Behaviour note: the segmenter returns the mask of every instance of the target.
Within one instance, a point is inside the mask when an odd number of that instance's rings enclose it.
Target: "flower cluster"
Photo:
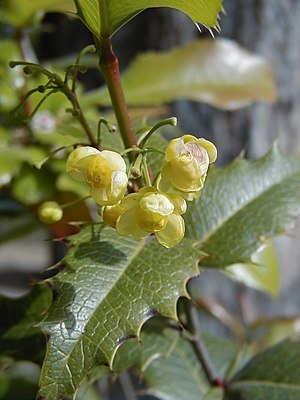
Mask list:
[[[191,201],[199,196],[203,187],[207,174],[209,164],[215,161],[217,156],[217,151],[214,145],[203,138],[199,139],[191,135],[185,135],[179,138],[171,140],[166,149],[164,163],[157,181],[156,187],[152,186],[143,187],[137,192],[125,195],[128,183],[128,179],[125,162],[119,154],[112,151],[101,151],[88,146],[76,148],[69,156],[66,167],[68,174],[78,181],[85,181],[90,188],[91,195],[98,204],[103,206],[103,221],[115,229],[120,236],[131,235],[137,239],[145,238],[150,234],[154,234],[160,244],[168,248],[173,247],[181,241],[185,232],[185,225],[182,216],[186,211],[187,207],[186,201]]]

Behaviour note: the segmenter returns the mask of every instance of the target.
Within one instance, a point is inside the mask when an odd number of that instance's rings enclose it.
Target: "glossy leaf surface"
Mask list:
[[[234,264],[226,268],[226,272],[230,277],[255,289],[267,292],[273,295],[277,295],[279,291],[279,266],[275,251],[272,245],[268,244],[265,247],[256,252],[252,256],[252,263],[242,264]]]
[[[251,257],[254,252],[265,243],[266,238],[285,233],[294,225],[295,219],[300,211],[300,158],[292,155],[283,155],[276,146],[263,158],[255,161],[237,160],[229,166],[223,169],[210,169],[208,178],[201,196],[190,205],[186,221],[188,236],[197,241],[199,250],[204,253],[201,266],[222,268],[232,264],[251,262]]]
[[[222,10],[222,6],[223,0],[212,0],[208,2],[205,0],[121,0],[75,0],[77,7],[78,13],[89,29],[97,36],[105,37],[110,36],[122,26],[136,15],[147,8],[168,7],[177,9],[187,14],[195,23],[199,23],[209,28],[214,27],[218,25],[218,15]]]
[[[122,80],[127,101],[130,106],[146,106],[163,104],[182,98],[206,103],[224,109],[237,109],[258,101],[274,101],[276,97],[276,91],[271,68],[267,61],[260,56],[250,53],[232,41],[223,39],[213,40],[206,39],[196,41],[184,47],[174,49],[159,53],[151,52],[139,55],[123,75]],[[99,103],[105,105],[111,104],[108,93],[105,88],[98,98]]]
[[[189,239],[185,240],[173,249],[167,250],[158,244],[153,237],[139,243],[130,238],[121,238],[112,229],[101,226],[88,226],[75,236],[71,237],[72,248],[63,261],[67,268],[49,281],[53,288],[55,298],[47,319],[42,325],[49,336],[48,351],[41,378],[41,395],[47,400],[59,398],[62,394],[73,394],[86,374],[99,364],[112,364],[115,353],[119,345],[129,337],[138,337],[142,324],[153,315],[160,314],[176,319],[176,305],[178,297],[187,295],[185,285],[188,278],[198,273],[197,262],[197,252],[193,250]]]

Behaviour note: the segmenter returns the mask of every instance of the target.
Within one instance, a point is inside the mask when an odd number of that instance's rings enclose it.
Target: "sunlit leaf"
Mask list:
[[[268,238],[285,233],[294,226],[295,220],[300,211],[300,158],[292,155],[283,155],[275,145],[265,157],[255,161],[237,160],[229,166],[223,169],[211,169],[201,196],[190,205],[186,220],[187,224],[187,234],[198,243],[199,251],[204,253],[201,266],[221,268],[238,263],[251,263],[251,256]]]
[[[265,59],[260,56],[252,54],[242,48],[235,42],[223,39],[216,40],[202,40],[196,41],[184,47],[157,53],[151,52],[139,55],[123,75],[122,80],[127,102],[132,106],[147,106],[164,104],[181,98],[207,103],[223,109],[236,109],[250,104],[256,101],[274,101],[276,97],[276,90],[271,68]],[[107,89],[99,93],[95,91],[94,96],[98,98],[99,103],[105,105],[111,104]]]
[[[269,244],[260,249],[251,256],[252,263],[240,264],[235,264],[226,268],[226,274],[236,280],[256,289],[264,291],[274,295],[278,294],[279,290],[279,267],[277,258],[273,246]]]
[[[77,7],[78,13],[89,29],[97,36],[101,36],[106,37],[111,35],[127,22],[140,12],[148,8],[165,7],[175,8],[187,14],[193,21],[209,28],[214,27],[218,27],[218,16],[222,9],[223,0],[211,0],[209,3],[205,0],[121,0],[123,1],[113,0],[108,1],[106,0],[75,0]]]
[[[197,252],[193,250],[190,241],[187,239],[173,249],[168,250],[159,245],[153,237],[139,243],[130,238],[120,238],[112,229],[99,226],[88,226],[77,235],[70,238],[73,247],[63,261],[66,266],[65,270],[49,281],[55,294],[55,298],[46,321],[42,324],[50,338],[48,343],[49,347],[41,378],[41,396],[48,400],[57,398],[64,394],[73,394],[82,380],[95,366],[107,363],[112,364],[115,353],[120,344],[127,338],[139,335],[142,324],[153,315],[160,314],[176,319],[176,305],[178,297],[187,295],[185,285],[188,277],[198,274],[197,261]]]

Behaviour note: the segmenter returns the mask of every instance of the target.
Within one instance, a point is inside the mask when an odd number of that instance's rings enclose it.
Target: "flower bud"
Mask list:
[[[173,247],[181,241],[184,235],[185,229],[184,221],[181,216],[186,210],[186,204],[184,199],[179,196],[174,194],[170,195],[165,193],[160,192],[153,187],[146,187],[141,189],[138,193],[128,194],[120,203],[121,212],[116,222],[116,232],[122,236],[131,235],[138,239],[144,238],[153,232],[160,244],[168,248]]]
[[[165,161],[163,165],[161,173],[158,179],[157,187],[163,191],[169,191],[180,194],[187,200],[191,200],[199,196],[203,187],[207,174],[209,164],[215,161],[217,156],[217,151],[214,145],[210,142],[202,138],[198,139],[191,135],[184,135],[183,137],[177,138],[170,141],[166,149],[165,156]]]
[[[57,222],[61,220],[63,215],[63,211],[57,202],[53,201],[49,201],[45,202],[39,207],[38,212],[38,217],[40,221],[46,224],[52,224]]]

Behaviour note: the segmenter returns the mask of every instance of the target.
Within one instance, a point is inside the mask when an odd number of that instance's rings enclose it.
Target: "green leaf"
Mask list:
[[[49,284],[53,286],[54,300],[48,316],[42,326],[49,336],[47,356],[42,370],[40,395],[47,400],[55,400],[64,394],[73,394],[83,379],[95,366],[103,364],[112,364],[117,349],[126,338],[139,337],[141,327],[145,321],[154,315],[160,314],[177,319],[176,306],[178,296],[187,296],[186,285],[188,278],[198,274],[197,253],[192,247],[189,239],[184,239],[181,244],[170,250],[164,248],[153,238],[138,242],[130,238],[119,237],[111,228],[100,226],[87,226],[78,234],[70,238],[72,248],[62,262],[66,265],[65,270],[49,280]]]
[[[228,391],[226,399],[231,400],[289,400],[298,400],[300,397],[300,341],[287,340],[277,345],[272,347],[257,355],[233,378]]]
[[[276,90],[271,67],[264,58],[250,53],[232,41],[224,39],[212,40],[208,39],[195,41],[183,47],[157,53],[150,52],[139,55],[123,75],[122,82],[127,101],[130,106],[148,106],[166,103],[182,98],[206,103],[224,109],[237,109],[258,101],[274,101],[276,97]],[[101,105],[110,105],[110,99],[107,89],[103,88],[100,92],[96,90],[93,96],[98,96],[98,100]]]
[[[210,0],[209,4],[206,0],[121,0],[75,0],[77,10],[79,15],[90,30],[98,37],[105,37],[110,36],[118,30],[121,26],[125,24],[136,15],[147,8],[168,7],[177,9],[187,14],[195,23],[203,25],[209,28],[218,28],[218,16],[222,9],[223,0]]]
[[[69,0],[5,0],[0,0],[0,9],[1,15],[7,22],[16,27],[20,28],[32,23],[32,21],[37,11],[55,11],[74,12],[75,10],[73,5],[73,1]]]
[[[34,362],[41,363],[43,359],[45,351],[45,337],[37,325],[45,316],[46,311],[51,302],[51,291],[45,287],[40,285],[36,285],[29,294],[24,297],[16,299],[12,299],[3,297],[0,298],[0,313],[1,317],[0,334],[0,356],[6,356],[21,360],[29,360]]]
[[[186,219],[187,235],[196,241],[196,245],[203,254],[200,266],[221,268],[238,263],[252,263],[251,257],[254,252],[265,243],[266,238],[285,233],[294,225],[295,219],[300,211],[300,157],[292,155],[282,155],[275,144],[271,151],[263,158],[255,161],[237,160],[229,166],[223,169],[211,169],[201,196],[190,205]]]
[[[230,277],[255,289],[267,292],[274,296],[278,294],[279,290],[279,266],[274,247],[268,243],[267,245],[253,254],[252,259],[253,263],[239,264],[234,264],[226,268],[226,274]]]
[[[116,362],[114,366],[118,372],[133,363],[136,363],[136,369],[141,378],[146,381],[147,385],[146,393],[161,399],[168,400],[186,399],[188,394],[188,400],[199,400],[214,399],[221,400],[223,393],[222,388],[211,392],[211,386],[207,379],[200,362],[197,357],[191,342],[187,339],[187,335],[181,333],[176,326],[172,326],[170,321],[154,318],[145,324],[142,330],[141,337],[141,343],[130,341],[124,343],[121,347],[116,356]],[[212,364],[216,376],[221,379],[225,378],[226,371],[238,354],[239,349],[234,343],[228,340],[217,337],[207,332],[203,332],[202,340]]]

